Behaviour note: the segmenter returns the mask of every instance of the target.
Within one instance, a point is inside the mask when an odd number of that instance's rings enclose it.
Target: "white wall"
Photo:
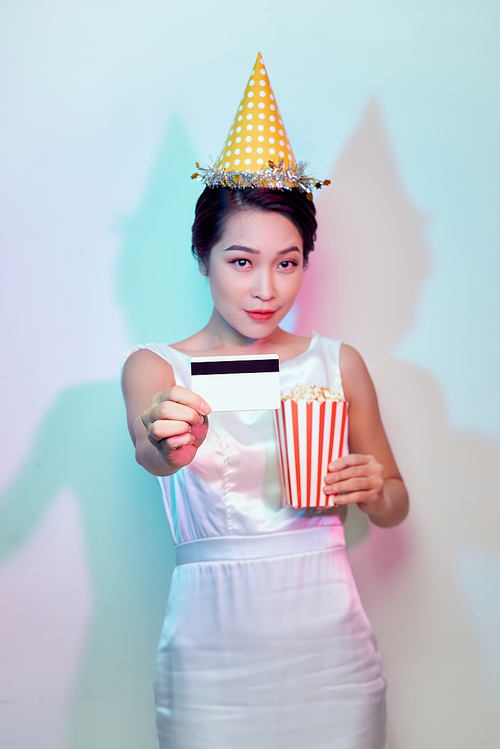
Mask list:
[[[499,9],[493,1],[313,2],[277,1],[261,8],[225,2],[37,2],[21,0],[2,9],[0,21],[2,192],[2,349],[0,515],[0,714],[2,744],[12,749],[125,749],[155,747],[152,690],[154,655],[167,593],[172,554],[156,482],[135,465],[125,426],[118,382],[121,360],[136,341],[180,339],[202,323],[210,311],[207,290],[189,256],[189,227],[199,185],[188,180],[195,162],[216,158],[258,50],[262,52],[294,151],[318,177],[333,180],[316,198],[322,228],[298,307],[303,332],[313,327],[359,346],[374,375],[387,428],[412,495],[413,514],[400,529],[372,532],[351,551],[352,564],[382,649],[389,682],[391,749],[495,748],[500,741],[498,442],[500,437],[498,302],[499,240]],[[366,528],[353,516],[350,534],[365,535]]]

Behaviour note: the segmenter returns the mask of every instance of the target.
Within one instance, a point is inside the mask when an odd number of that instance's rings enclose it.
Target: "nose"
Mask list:
[[[268,301],[276,297],[276,290],[273,275],[271,270],[261,268],[258,272],[254,274],[253,283],[253,287],[251,292],[251,296],[262,301]]]

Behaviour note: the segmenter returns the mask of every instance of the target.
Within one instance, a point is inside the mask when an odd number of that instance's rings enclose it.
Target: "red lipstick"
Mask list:
[[[277,310],[244,310],[253,320],[258,321],[266,321],[270,319],[274,315]]]

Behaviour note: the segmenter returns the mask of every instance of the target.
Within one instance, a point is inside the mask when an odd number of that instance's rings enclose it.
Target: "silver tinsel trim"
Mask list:
[[[209,187],[226,187],[232,189],[258,188],[279,189],[285,189],[290,190],[295,188],[312,196],[312,186],[318,189],[325,185],[330,184],[330,180],[321,181],[303,174],[307,165],[301,161],[285,166],[282,161],[277,165],[272,161],[268,161],[267,165],[257,172],[249,171],[230,172],[214,166],[205,168],[196,163],[197,171],[190,177],[203,182]]]

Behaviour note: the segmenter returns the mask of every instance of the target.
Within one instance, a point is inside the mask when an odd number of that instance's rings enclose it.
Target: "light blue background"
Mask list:
[[[5,665],[0,680],[0,713],[10,749],[154,747],[152,688],[154,653],[166,597],[172,556],[156,483],[134,465],[118,389],[119,368],[128,349],[139,341],[180,339],[201,326],[211,310],[207,288],[189,254],[189,231],[199,184],[188,180],[196,162],[216,158],[258,51],[262,52],[294,152],[320,178],[331,176],[333,185],[318,196],[317,208],[326,228],[316,257],[339,244],[337,288],[348,278],[348,250],[373,243],[376,306],[397,318],[402,312],[390,298],[392,265],[405,262],[405,234],[397,261],[377,235],[377,215],[390,236],[410,213],[417,225],[423,265],[414,275],[416,294],[404,331],[388,346],[384,325],[373,325],[366,345],[394,448],[412,490],[413,514],[399,535],[374,536],[353,551],[353,566],[380,642],[389,679],[390,728],[392,749],[499,746],[500,695],[492,664],[499,660],[491,635],[499,607],[490,594],[498,577],[499,305],[499,5],[490,1],[283,2],[259,5],[225,2],[37,2],[21,0],[2,9],[0,22],[2,197],[1,349],[3,353],[0,529],[0,659]],[[362,349],[369,312],[359,305],[329,333],[350,336]],[[377,577],[363,576],[373,553],[380,562]],[[377,361],[376,352],[386,341],[391,359]],[[417,452],[426,440],[430,453]],[[362,154],[373,154],[369,167]]]

